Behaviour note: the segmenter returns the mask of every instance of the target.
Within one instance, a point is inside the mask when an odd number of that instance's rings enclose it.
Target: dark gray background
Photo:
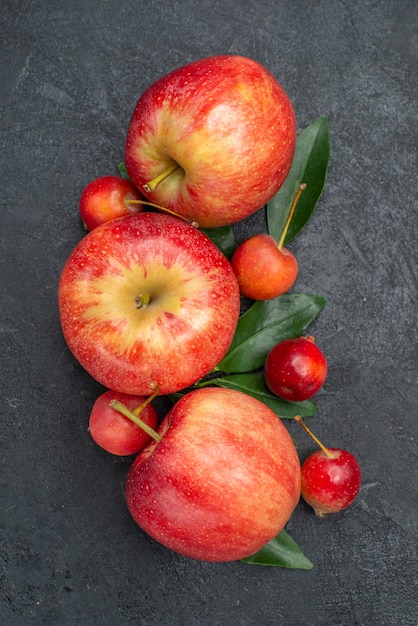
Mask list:
[[[119,1],[3,0],[1,8],[1,334],[1,513],[2,519],[0,621],[4,624],[76,625],[275,626],[403,626],[416,624],[417,456],[417,123],[417,5],[415,0],[364,0],[360,1],[280,0]],[[287,528],[316,566],[309,572],[251,566],[240,563],[210,564],[185,559],[152,542],[134,525],[124,505],[123,486],[130,459],[117,460],[96,447],[87,433],[88,413],[101,388],[75,363],[62,338],[56,304],[57,281],[66,258],[83,234],[77,211],[78,195],[93,177],[116,172],[130,116],[142,90],[167,71],[192,60],[221,52],[247,55],[266,65],[285,87],[294,104],[300,131],[321,114],[329,117],[332,155],[326,188],[311,222],[290,246],[300,261],[300,274],[294,291],[324,295],[329,303],[311,328],[329,360],[329,377],[317,400],[318,413],[309,423],[326,444],[348,448],[361,459],[364,483],[356,502],[344,513],[318,521],[303,503],[299,505]],[[236,228],[237,240],[265,229],[263,210]],[[296,424],[290,426],[304,458],[314,446]]]

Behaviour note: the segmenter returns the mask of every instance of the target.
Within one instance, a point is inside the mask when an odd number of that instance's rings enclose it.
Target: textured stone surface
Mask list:
[[[417,5],[413,0],[315,1],[240,0],[160,1],[99,1],[5,0],[2,4],[0,217],[1,315],[1,542],[0,621],[9,625],[32,624],[223,626],[353,626],[404,626],[416,624],[417,452],[417,138]],[[360,458],[364,484],[356,502],[343,514],[320,521],[301,503],[287,528],[316,566],[309,572],[233,564],[209,564],[186,560],[157,545],[141,533],[127,514],[122,491],[129,460],[116,460],[94,446],[87,432],[88,412],[101,389],[76,365],[61,337],[56,304],[57,281],[64,261],[82,235],[76,207],[83,186],[96,176],[112,173],[123,156],[124,135],[137,98],[148,84],[170,69],[199,57],[226,52],[248,55],[266,65],[286,88],[294,104],[300,131],[320,114],[329,116],[332,155],[326,189],[308,226],[289,246],[299,256],[300,274],[294,291],[324,295],[329,302],[311,329],[328,357],[329,377],[317,399],[318,415],[310,423],[318,436],[331,445],[346,447]],[[237,241],[265,229],[264,211],[236,227]],[[303,432],[290,425],[303,459],[313,448]]]

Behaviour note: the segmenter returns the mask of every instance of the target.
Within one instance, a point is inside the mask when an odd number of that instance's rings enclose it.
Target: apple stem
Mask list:
[[[199,228],[199,224],[194,220],[190,219],[175,212],[161,205],[151,202],[143,200],[127,200],[124,202],[128,205],[140,204],[143,205],[150,206],[180,219],[188,223],[196,228]]]
[[[177,162],[173,162],[166,170],[156,177],[143,185],[143,189],[148,193],[153,191],[157,188],[159,184],[174,172],[181,167]]]
[[[134,301],[135,303],[135,307],[138,309],[144,308],[150,303],[151,297],[149,293],[145,292],[144,292],[135,297]]]
[[[332,454],[312,432],[305,424],[302,419],[301,416],[298,415],[294,417],[294,418],[310,436],[321,449],[325,454],[328,458],[333,458]]]
[[[152,395],[147,398],[141,405],[132,411],[126,407],[123,403],[116,399],[111,400],[109,404],[111,407],[129,419],[156,441],[159,442],[163,439],[158,433],[142,420],[138,416],[144,409],[158,394],[159,389],[158,385],[154,385],[155,389]]]
[[[282,250],[287,233],[289,227],[294,214],[295,209],[299,199],[302,193],[307,187],[306,183],[301,183],[296,193],[293,201],[291,207],[285,226],[279,241],[278,242],[278,250]]]

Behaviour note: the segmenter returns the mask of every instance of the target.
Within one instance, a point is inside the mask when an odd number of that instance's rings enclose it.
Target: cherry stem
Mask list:
[[[278,244],[278,248],[280,251],[283,247],[284,243],[291,221],[293,217],[296,206],[300,197],[302,193],[307,187],[306,183],[301,183],[297,191],[293,201],[291,207],[286,223]]]
[[[159,389],[158,385],[155,385],[155,389],[152,395],[151,395],[140,405],[133,410],[134,415],[139,416],[141,413],[152,401],[158,395]]]
[[[159,442],[163,439],[158,433],[142,420],[138,416],[152,401],[158,394],[159,390],[158,385],[153,385],[154,389],[153,394],[146,399],[143,403],[132,411],[121,402],[116,399],[111,400],[109,404],[111,407],[129,419],[156,441]]]
[[[156,177],[143,185],[143,189],[148,193],[154,191],[163,180],[164,180],[178,169],[181,168],[177,162],[173,162],[166,170]]]
[[[129,205],[139,204],[153,207],[166,213],[183,220],[196,228],[199,228],[199,224],[194,220],[190,219],[175,212],[161,205],[151,202],[143,200],[132,200],[130,199],[125,201],[126,204]]]
[[[294,417],[294,418],[310,436],[321,449],[325,454],[328,458],[333,458],[332,454],[312,432],[305,424],[302,419],[301,416],[298,415]]]

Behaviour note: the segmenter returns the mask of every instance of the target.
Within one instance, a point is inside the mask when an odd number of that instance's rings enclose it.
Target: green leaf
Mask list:
[[[325,184],[330,154],[330,148],[328,124],[328,119],[324,116],[320,116],[299,134],[297,138],[295,153],[291,169],[282,187],[267,205],[267,224],[269,234],[279,241],[284,230],[294,197],[301,183],[306,183],[307,187],[301,195],[298,202],[285,238],[285,244],[297,235],[309,220],[322,193]]]
[[[301,336],[309,325],[316,317],[324,306],[326,301],[323,297],[305,294],[286,294],[275,299],[255,302],[239,319],[233,340],[227,354],[214,370],[227,373],[237,373],[250,372],[263,367],[268,353],[274,345],[287,338]]]
[[[196,385],[198,387],[214,385],[225,388],[237,390],[246,393],[262,402],[275,412],[278,417],[283,418],[294,418],[295,414],[304,417],[315,415],[316,407],[313,402],[308,400],[303,402],[295,403],[285,401],[270,393],[264,382],[264,373],[248,373],[246,374],[234,374],[212,379]]]
[[[122,162],[118,164],[118,167],[119,175],[123,178],[131,182],[132,182],[128,173],[124,162]]]
[[[224,227],[201,229],[223,253],[228,259],[230,259],[236,247],[234,234],[232,228],[229,226],[224,226]]]
[[[313,568],[313,564],[304,554],[297,544],[284,529],[276,537],[265,545],[262,549],[252,556],[242,559],[244,563],[282,567],[309,570]]]

